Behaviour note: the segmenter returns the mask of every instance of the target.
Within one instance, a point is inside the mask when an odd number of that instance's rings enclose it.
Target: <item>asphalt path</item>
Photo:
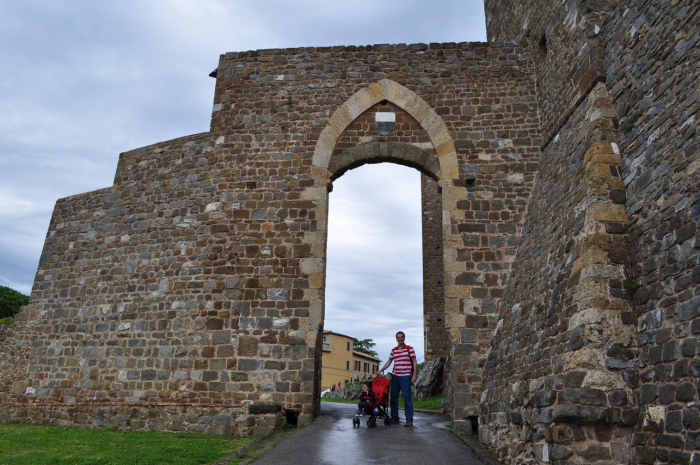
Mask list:
[[[352,420],[357,407],[353,404],[330,403],[322,402],[322,413],[312,424],[289,435],[273,448],[255,461],[254,465],[275,465],[346,464],[350,463],[375,464],[393,463],[403,465],[451,465],[456,463],[470,465],[486,465],[494,462],[481,457],[473,448],[463,442],[446,427],[451,423],[448,417],[435,415],[415,413],[413,427],[404,427],[403,411],[400,411],[401,421],[399,425],[384,425],[382,420],[377,420],[377,426],[369,428],[366,421],[368,417],[364,417],[359,428],[353,426]]]

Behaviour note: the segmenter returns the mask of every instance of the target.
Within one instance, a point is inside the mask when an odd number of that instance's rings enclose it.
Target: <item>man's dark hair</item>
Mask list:
[[[399,331],[396,333],[396,337],[397,336],[400,334],[404,336],[405,339],[405,333],[403,331]]]

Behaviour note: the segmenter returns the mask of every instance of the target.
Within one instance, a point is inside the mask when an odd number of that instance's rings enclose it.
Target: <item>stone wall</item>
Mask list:
[[[622,176],[627,187],[627,211],[631,219],[630,234],[636,255],[632,264],[642,285],[634,295],[639,345],[639,399],[642,411],[633,441],[637,463],[697,463],[700,459],[700,438],[698,336],[700,328],[700,239],[698,234],[700,215],[700,151],[698,144],[700,57],[698,47],[700,16],[697,2],[689,1],[656,2],[634,0],[618,9],[605,29],[606,40],[607,86],[620,119],[620,140],[623,153]]]
[[[30,302],[16,318],[14,340],[29,347],[26,376],[13,382],[4,398],[3,421],[16,421],[122,427],[141,429],[189,430],[216,433],[259,434],[284,423],[280,406],[285,394],[268,394],[271,389],[255,392],[254,385],[261,384],[283,368],[268,360],[267,373],[250,373],[265,362],[257,361],[249,368],[245,357],[251,343],[257,346],[258,340],[237,331],[245,315],[233,317],[230,296],[237,291],[235,282],[221,278],[210,254],[221,244],[216,232],[222,211],[214,199],[211,179],[220,175],[210,163],[213,143],[208,133],[161,143],[121,155],[114,187],[58,200],[54,211]],[[296,361],[307,357],[307,349],[302,339],[303,353],[288,356]],[[300,387],[288,384],[277,391],[298,392]],[[300,403],[286,402],[285,407],[303,409]]]
[[[542,164],[530,201],[528,218],[509,286],[499,308],[500,319],[485,371],[485,388],[479,408],[480,440],[493,448],[504,458],[545,462],[563,460],[573,455],[584,458],[586,462],[609,461],[626,464],[629,455],[625,445],[631,441],[631,425],[636,423],[638,411],[633,393],[635,373],[630,364],[635,352],[634,317],[629,310],[622,287],[623,269],[617,258],[626,245],[626,215],[621,204],[624,200],[624,186],[619,176],[620,155],[615,141],[611,118],[603,116],[610,109],[604,85],[599,84],[588,96],[559,134],[543,152]]]
[[[442,234],[442,213],[441,198],[437,182],[425,175],[421,175],[422,225],[423,247],[423,292],[425,360],[448,356],[450,349],[450,340],[445,328],[444,293],[444,276]]]
[[[531,0],[515,2],[508,0],[485,0],[487,31],[489,41],[525,40],[532,46],[535,59],[543,137],[547,142],[558,132],[596,81],[603,80],[605,76],[603,38],[601,29],[618,3],[618,0],[566,0],[562,2],[546,2]]]
[[[3,418],[104,425],[123,427],[124,408],[132,406],[135,417],[163,419],[152,428],[218,431],[208,428],[213,408],[230,417],[229,431],[245,434],[260,433],[292,417],[307,424],[317,412],[320,383],[320,343],[323,326],[328,188],[344,171],[368,162],[392,161],[417,168],[439,185],[441,226],[443,242],[444,328],[438,337],[448,337],[454,369],[454,413],[459,425],[473,411],[481,388],[479,351],[490,339],[496,319],[495,308],[514,257],[541,145],[531,55],[518,44],[465,43],[288,49],[231,53],[220,57],[210,132],[165,142],[121,154],[113,187],[57,201],[30,302],[17,319],[14,337],[29,343],[29,376],[21,394],[4,387]],[[398,125],[388,137],[379,137],[372,129],[373,112],[380,108],[397,113]],[[103,417],[104,407],[114,408],[114,417]]]
[[[0,403],[5,402],[15,395],[21,395],[25,394],[26,382],[29,376],[29,356],[30,348],[27,341],[16,337],[15,332],[15,325],[10,325],[2,324],[0,327]]]
[[[567,0],[563,2],[485,0],[489,43],[386,45],[253,51],[221,55],[210,131],[121,154],[113,187],[57,201],[30,301],[12,326],[0,329],[0,420],[234,434],[262,433],[293,418],[307,424],[319,410],[321,336],[323,327],[328,194],[336,177],[365,163],[394,162],[422,172],[426,357],[447,356],[445,403],[460,435],[478,429],[479,438],[510,463],[696,463],[700,458],[698,339],[700,308],[698,99],[698,7],[692,0]],[[385,138],[373,129],[376,110],[396,113],[396,128]]]
[[[697,81],[697,8],[692,2],[594,1],[552,3],[496,0],[486,2],[489,40],[527,39],[536,51],[536,72],[545,145],[538,180],[530,200],[528,226],[500,311],[501,317],[486,372],[487,383],[481,408],[481,438],[509,460],[544,462],[687,463],[696,458],[697,379],[692,369],[698,348],[691,324],[698,313],[698,254],[696,250],[698,163],[696,128],[697,90],[690,83]],[[561,201],[574,210],[569,220],[561,221]],[[607,196],[606,214],[590,208]],[[540,191],[555,195],[551,201],[537,195]],[[551,179],[567,170],[566,181]],[[522,347],[521,356],[508,354]],[[638,337],[630,338],[634,323]],[[551,159],[558,146],[564,151]],[[558,226],[535,225],[554,221]]]

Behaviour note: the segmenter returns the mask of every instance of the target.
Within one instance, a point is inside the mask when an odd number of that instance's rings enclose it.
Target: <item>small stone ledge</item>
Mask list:
[[[124,430],[142,431],[196,432],[207,434],[235,435],[243,437],[266,434],[286,424],[281,405],[275,404],[260,405],[230,404],[197,404],[158,402],[110,402],[38,403],[10,403],[0,404],[0,423],[25,423],[94,428],[106,427]]]

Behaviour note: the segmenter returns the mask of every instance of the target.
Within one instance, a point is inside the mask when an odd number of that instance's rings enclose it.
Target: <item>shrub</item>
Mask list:
[[[12,317],[19,312],[21,306],[26,305],[29,301],[29,297],[8,287],[0,286],[0,318]]]

